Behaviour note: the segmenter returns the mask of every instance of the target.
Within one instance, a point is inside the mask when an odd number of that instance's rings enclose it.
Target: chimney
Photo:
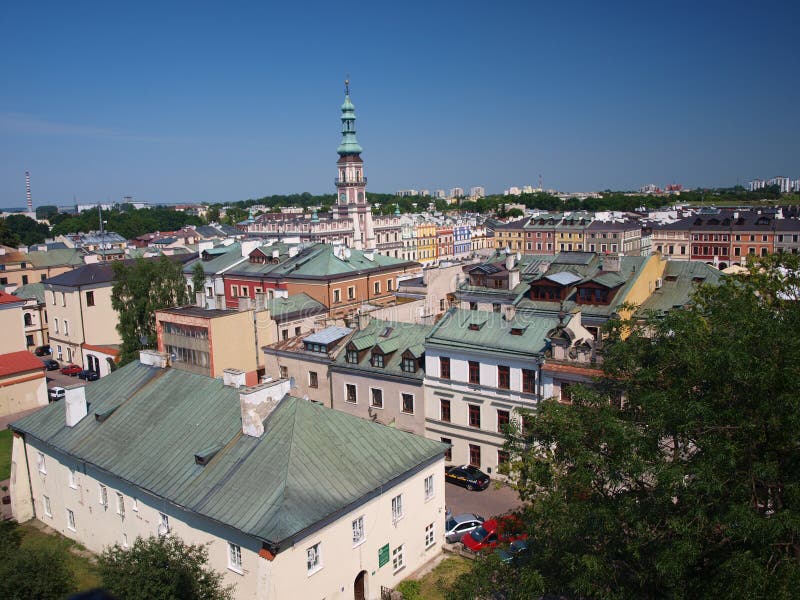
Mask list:
[[[370,261],[374,261],[375,255],[375,250],[373,249],[368,249],[363,252],[363,254],[364,258]]]
[[[166,368],[169,364],[169,354],[150,349],[140,350],[140,363],[144,365],[153,366],[159,368]]]
[[[511,253],[506,254],[505,263],[505,268],[509,271],[510,271],[514,268],[516,255]]]
[[[241,255],[244,259],[244,257],[248,257],[250,253],[261,245],[261,241],[256,239],[257,240],[243,240],[241,243]]]
[[[85,392],[85,386],[75,384],[65,388],[65,396],[64,400],[66,416],[66,427],[73,427],[87,415],[88,410]]]
[[[246,375],[244,371],[232,368],[223,369],[223,382],[225,386],[229,386],[238,389],[246,385]]]
[[[212,249],[214,245],[215,244],[211,241],[200,241],[198,244],[198,253],[201,254],[206,250]]]
[[[272,258],[274,259],[278,259],[280,255],[280,251],[278,249],[274,249],[272,252]]]
[[[290,258],[295,256],[297,255],[299,251],[299,247],[297,246],[291,246],[288,253]]]
[[[205,302],[204,295],[203,291],[195,291],[195,296],[196,306],[202,308],[205,306]]]
[[[93,253],[89,253],[89,254],[84,255],[83,259],[85,264],[95,264],[99,262],[99,257],[98,255]]]
[[[609,272],[620,272],[621,266],[621,262],[619,254],[608,254],[603,257],[602,266],[602,270]]]
[[[538,265],[537,269],[539,274],[543,274],[547,272],[551,264],[545,261],[541,261]]]
[[[289,393],[290,382],[287,378],[273,381],[242,389],[239,394],[242,420],[242,430],[244,434],[254,437],[261,437],[264,432],[264,421],[278,405],[283,398]]]

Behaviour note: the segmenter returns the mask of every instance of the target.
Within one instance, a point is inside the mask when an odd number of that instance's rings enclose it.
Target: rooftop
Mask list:
[[[44,375],[44,366],[41,360],[40,360],[28,351],[23,350],[0,355],[0,377],[5,377],[19,373],[34,371],[41,371]]]
[[[265,433],[259,438],[243,435],[239,391],[223,385],[223,381],[175,369],[159,369],[133,362],[85,388],[90,413],[72,428],[65,426],[64,402],[51,404],[10,426],[62,452],[112,474],[168,502],[273,545],[280,551],[380,493],[411,471],[423,468],[440,457],[447,447],[437,442],[286,395],[264,422]],[[194,455],[214,445],[221,448],[205,466],[197,465]],[[111,414],[100,422],[93,415]]]
[[[413,373],[403,371],[402,364],[403,354],[408,351],[416,359],[420,359],[424,352],[425,337],[430,333],[432,326],[372,319],[363,329],[356,332],[348,342],[347,348],[353,347],[359,352],[360,360],[356,364],[347,362],[345,353],[341,353],[336,360],[337,365],[348,370],[366,370],[378,373],[388,373],[421,379],[424,375],[424,369],[420,367]],[[384,367],[372,366],[372,352],[364,350],[374,350],[384,355]]]

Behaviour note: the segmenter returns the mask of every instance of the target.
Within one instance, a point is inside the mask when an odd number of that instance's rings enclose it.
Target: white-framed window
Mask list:
[[[319,386],[318,377],[318,373],[315,371],[309,371],[309,387],[314,388],[318,388]]]
[[[354,300],[355,298],[355,287],[350,285],[347,289],[348,295],[348,299],[350,300]]]
[[[428,475],[424,481],[424,485],[425,501],[431,500],[434,496],[434,488],[433,475]]]
[[[375,281],[374,284],[374,294],[377,295],[381,293],[381,290],[380,281]]]
[[[54,333],[58,334],[59,332],[59,322],[58,318],[53,318]]]
[[[159,535],[166,535],[170,532],[169,519],[168,515],[162,512],[159,512],[159,518],[160,520],[158,530]]]
[[[51,505],[50,499],[47,495],[43,495],[42,497],[43,511],[45,516],[52,518]]]
[[[404,545],[400,545],[392,551],[392,561],[394,573],[400,570],[405,566],[404,561]]]
[[[124,497],[122,493],[118,492],[116,493],[117,501],[117,514],[124,518],[125,515],[125,508]]]
[[[229,551],[228,556],[228,568],[238,573],[242,573],[242,565],[241,546],[228,542],[228,547]]]
[[[432,522],[426,526],[425,531],[425,549],[430,548],[435,542],[435,523]]]
[[[138,501],[134,496],[131,500],[132,505],[131,507],[134,512],[138,512],[139,508],[138,507]]]
[[[108,493],[107,488],[104,484],[99,484],[99,502],[106,510],[108,507]]]
[[[393,523],[403,518],[403,512],[402,493],[392,498],[391,502],[392,512],[392,517]]]
[[[70,531],[76,531],[75,522],[74,512],[70,509],[66,509],[67,517],[67,526]]]
[[[37,452],[37,467],[40,474],[46,475],[47,473],[46,466],[46,462],[45,455],[41,452]]]
[[[374,408],[378,408],[383,409],[383,390],[380,388],[370,388],[370,405]]]
[[[357,389],[355,384],[351,384],[347,383],[349,384],[345,384],[345,401],[353,404],[357,403]]]
[[[334,289],[333,292],[333,302],[336,303],[340,303],[341,301],[341,290],[339,289]]]
[[[310,575],[314,574],[322,568],[321,551],[321,543],[320,541],[307,549],[307,574]]]
[[[65,318],[63,322],[64,328],[64,335],[69,335],[69,324],[67,320]]]
[[[360,516],[352,521],[352,529],[353,545],[354,547],[364,542],[366,538],[365,534],[364,521],[364,516]]]
[[[73,489],[77,489],[76,473],[75,470],[70,469],[68,477],[69,477],[69,487]]]
[[[128,539],[127,533],[123,533],[123,538],[122,547],[125,548],[129,548]]]
[[[63,356],[63,352],[62,347],[61,345],[57,345],[57,354],[58,360],[62,360]]]

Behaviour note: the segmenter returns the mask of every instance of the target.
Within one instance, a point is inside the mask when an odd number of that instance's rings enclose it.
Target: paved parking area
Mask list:
[[[451,483],[445,483],[446,507],[455,515],[469,512],[478,514],[487,519],[494,516],[508,512],[522,505],[517,493],[510,487],[506,485],[499,485],[494,481],[485,491],[468,491],[464,488]]]
[[[81,379],[76,376],[74,377],[62,374],[58,371],[47,371],[46,374],[48,388],[56,386],[64,387],[76,384],[85,385],[86,381]]]

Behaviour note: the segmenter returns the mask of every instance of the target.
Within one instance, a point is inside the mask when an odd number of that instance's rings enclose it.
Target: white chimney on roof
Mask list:
[[[254,437],[261,437],[264,432],[264,421],[278,405],[283,398],[288,394],[290,387],[290,379],[279,379],[274,381],[260,384],[256,386],[244,388],[240,393],[240,402],[242,421],[242,430],[244,434]]]
[[[140,363],[144,365],[152,366],[160,368],[166,368],[169,363],[169,354],[150,349],[140,350]]]
[[[82,385],[75,384],[65,388],[65,394],[64,401],[66,417],[66,427],[72,427],[82,420],[87,415],[88,409],[85,393],[85,387]]]
[[[241,243],[241,255],[243,258],[248,257],[250,253],[261,245],[261,240],[243,240]]]
[[[233,387],[237,389],[246,385],[246,376],[245,372],[237,369],[227,368],[223,370],[223,382],[225,386]]]
[[[288,251],[289,257],[293,257],[297,255],[299,251],[299,247],[297,246],[291,246]]]

